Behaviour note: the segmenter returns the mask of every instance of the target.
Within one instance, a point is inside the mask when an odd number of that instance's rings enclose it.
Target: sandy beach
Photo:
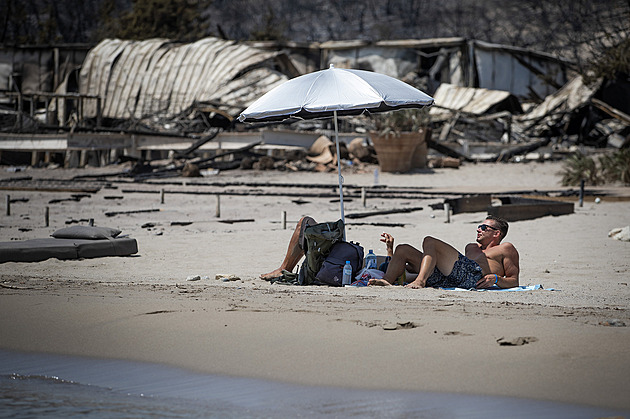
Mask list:
[[[507,238],[520,251],[520,285],[542,285],[545,289],[519,292],[448,291],[436,289],[299,287],[267,283],[257,276],[279,266],[296,221],[306,214],[324,222],[339,219],[339,203],[331,196],[317,196],[305,185],[324,184],[334,194],[337,173],[227,171],[203,178],[172,178],[137,184],[122,176],[69,182],[76,175],[120,172],[121,166],[96,169],[29,169],[19,172],[1,171],[2,185],[41,187],[3,190],[0,241],[42,238],[74,221],[116,228],[138,241],[139,252],[135,256],[0,264],[0,345],[2,349],[153,362],[204,372],[296,383],[370,389],[406,390],[523,397],[630,410],[630,243],[608,238],[609,230],[630,225],[630,187],[590,188],[581,208],[576,196],[564,199],[575,203],[574,214],[512,222]],[[453,214],[448,224],[443,210],[429,206],[443,201],[443,193],[507,193],[511,191],[561,191],[558,162],[517,164],[466,164],[458,169],[438,169],[408,174],[379,174],[379,186],[427,188],[423,198],[369,198],[364,208],[356,190],[375,186],[374,166],[360,173],[343,172],[347,190],[346,213],[422,206],[422,210],[348,220],[347,237],[382,255],[386,249],[378,240],[381,231],[388,231],[400,242],[419,246],[424,235],[434,235],[461,249],[475,238],[475,225],[484,219],[485,212]],[[71,198],[71,188],[98,188],[81,199],[49,203],[54,199]],[[292,194],[263,194],[276,189],[262,186],[288,183],[299,185],[281,189]],[[241,280],[225,282],[215,279],[216,274],[234,274]],[[5,194],[12,198],[11,215],[5,215]],[[529,343],[518,345],[499,345],[499,340],[516,342],[520,337]],[[44,207],[50,208],[50,226],[44,226]],[[156,210],[108,216],[106,212]],[[220,217],[216,217],[218,192],[220,197]],[[593,192],[601,194],[601,202],[595,203]],[[283,210],[287,219],[286,230],[281,223]],[[186,281],[197,274],[199,281]]]

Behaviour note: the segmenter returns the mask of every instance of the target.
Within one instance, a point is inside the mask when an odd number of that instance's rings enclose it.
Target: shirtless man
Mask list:
[[[503,219],[489,215],[477,228],[476,243],[469,243],[465,249],[465,257],[450,245],[438,239],[428,236],[423,240],[423,252],[407,244],[397,246],[383,279],[371,279],[368,285],[391,285],[405,270],[419,274],[414,281],[405,286],[411,288],[434,287],[489,288],[496,285],[502,288],[516,287],[519,283],[519,254],[511,243],[501,243],[508,230],[508,223]],[[384,234],[382,240],[389,248],[393,248],[393,237]]]

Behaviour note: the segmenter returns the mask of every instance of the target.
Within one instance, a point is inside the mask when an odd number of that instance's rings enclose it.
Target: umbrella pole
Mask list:
[[[339,182],[340,206],[341,214],[341,218],[344,226],[343,233],[343,240],[346,241],[345,226],[344,204],[343,201],[343,178],[341,174],[340,155],[340,150],[338,134],[338,125],[337,110],[333,111],[334,117],[335,140],[336,146],[337,158],[337,162]]]

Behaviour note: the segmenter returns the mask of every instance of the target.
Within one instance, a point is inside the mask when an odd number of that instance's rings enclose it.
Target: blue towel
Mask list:
[[[540,283],[535,285],[521,286],[510,288],[501,288],[495,285],[489,288],[485,289],[477,289],[473,288],[469,289],[452,287],[445,287],[440,289],[448,290],[465,291],[471,290],[472,291],[528,291],[541,289],[545,289]],[[546,288],[546,290],[552,291],[556,290],[553,288]]]

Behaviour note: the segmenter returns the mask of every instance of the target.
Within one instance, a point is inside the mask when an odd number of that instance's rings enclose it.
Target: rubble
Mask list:
[[[0,149],[3,163],[28,164],[20,154],[31,153],[30,165],[98,166],[129,159],[138,164],[129,175],[138,178],[202,175],[209,170],[249,170],[336,171],[336,146],[327,135],[331,130],[330,121],[297,121],[246,126],[235,123],[235,116],[264,92],[296,75],[288,70],[296,51],[246,46],[208,37],[188,45],[158,39],[141,41],[106,40],[84,54],[78,86],[56,86],[53,92],[10,91],[0,92],[5,101],[0,112]],[[429,168],[456,168],[464,162],[522,162],[530,160],[562,159],[577,150],[623,149],[630,146],[630,108],[624,95],[628,90],[628,79],[600,80],[587,85],[581,76],[571,76],[571,63],[535,51],[456,38],[349,44],[331,42],[313,46],[314,51],[325,51],[326,62],[312,64],[323,67],[332,63],[382,71],[404,71],[393,75],[426,90],[436,100],[426,120],[428,153],[425,166]],[[376,129],[370,114],[340,119],[340,158],[346,170],[360,171],[379,161],[369,134]],[[286,131],[308,133],[313,137],[268,136],[270,126],[282,126]],[[188,81],[184,83],[176,70],[163,75],[168,64],[178,69],[176,56],[187,51],[180,70]],[[203,52],[214,48],[223,51],[211,61],[202,61]],[[294,150],[273,154],[268,147],[281,147],[292,144]],[[170,163],[153,166],[145,162],[168,158]],[[111,76],[120,82],[107,88],[106,78]],[[242,49],[245,59],[234,61],[232,56]],[[418,66],[406,59],[419,56],[423,57]],[[442,48],[435,58],[429,53],[436,47]],[[213,77],[199,70],[203,64]],[[393,51],[394,67],[388,64]],[[151,60],[148,67],[137,64]],[[188,171],[194,164],[199,171]],[[455,66],[448,73],[447,64]],[[474,56],[475,62],[465,61]]]

